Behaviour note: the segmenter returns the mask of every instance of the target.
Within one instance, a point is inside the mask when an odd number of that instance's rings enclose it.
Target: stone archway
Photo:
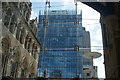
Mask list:
[[[119,60],[120,56],[120,48],[119,50],[120,46],[120,22],[119,24],[120,20],[120,2],[81,2],[89,6],[98,11],[101,15],[100,23],[101,23],[102,34],[103,40],[104,56],[104,60],[105,60],[104,62],[105,66],[106,78],[118,78],[119,80],[120,72],[120,64],[119,66],[120,62]],[[77,0],[75,1],[79,1],[81,0]]]

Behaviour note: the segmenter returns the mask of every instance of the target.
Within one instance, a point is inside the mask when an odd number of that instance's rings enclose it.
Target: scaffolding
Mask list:
[[[82,14],[77,15],[77,11],[70,11],[72,12],[65,10],[49,11],[48,13],[46,12],[47,8],[44,13],[44,15],[39,15],[39,30],[38,35],[40,36],[39,41],[44,44],[43,47],[43,51],[42,49],[41,54],[39,60],[40,65],[39,66],[39,76],[43,77],[58,78],[71,78],[80,76],[81,73],[82,75],[82,54],[85,52],[89,52],[90,50],[90,40],[88,37],[85,36],[89,36],[88,32],[85,31],[82,27]],[[57,76],[52,74],[54,73],[53,72],[57,70],[59,72],[55,74],[61,74]],[[87,45],[84,41],[87,37],[88,42]],[[47,27],[45,24],[47,21]],[[77,7],[77,2],[76,4],[76,9]],[[85,48],[85,49],[82,48],[86,47]]]

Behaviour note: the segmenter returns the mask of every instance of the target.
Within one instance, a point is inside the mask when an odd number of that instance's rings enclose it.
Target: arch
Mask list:
[[[120,14],[119,16],[120,10],[120,2],[81,2],[91,7],[96,10],[101,14],[100,21],[102,32],[103,42],[104,54],[104,58],[105,70],[106,78],[118,78],[119,80],[120,73],[120,69],[119,65],[120,63],[119,59],[120,55],[119,52],[120,54],[119,44],[120,46],[120,40],[119,36],[120,32],[120,22],[119,24],[120,20]],[[79,1],[81,0],[76,0]],[[115,68],[116,65],[116,70]],[[115,37],[116,36],[118,37]]]
[[[82,2],[82,3],[87,5],[91,7],[97,11],[102,15],[105,16],[115,14],[115,9],[114,6],[113,8],[114,4],[113,2],[109,2],[108,4],[108,2],[104,2],[105,5],[102,4],[104,3],[98,2]],[[79,1],[80,3],[80,0],[76,0]]]
[[[2,50],[3,54],[8,54],[9,53],[9,49],[11,45],[11,39],[8,37],[3,37],[2,40]]]

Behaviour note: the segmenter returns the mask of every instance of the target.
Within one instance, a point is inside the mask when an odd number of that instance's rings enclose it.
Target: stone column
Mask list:
[[[25,38],[26,32],[24,28],[21,29],[20,42],[22,44],[24,44],[25,40]]]
[[[17,27],[16,37],[18,41],[19,39],[20,41],[21,29],[21,23],[19,23]]]
[[[106,77],[109,78],[119,78],[120,74],[120,60],[119,62],[120,54],[120,48],[119,50],[120,46],[120,26],[119,19],[118,15],[109,15],[105,17],[102,17],[101,21],[102,23],[100,24],[104,24],[100,27],[104,28],[101,30],[107,34],[104,34],[103,35],[103,41],[104,45],[103,43],[104,47],[105,45],[104,49],[105,65]],[[108,30],[107,31],[107,32],[104,31]],[[107,36],[105,37],[104,37],[105,35]]]

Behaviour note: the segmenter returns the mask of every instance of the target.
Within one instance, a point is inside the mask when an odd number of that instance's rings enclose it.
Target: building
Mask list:
[[[61,75],[61,71],[57,70],[54,70],[54,71],[50,73],[50,77],[55,78],[61,78],[62,76]]]
[[[78,77],[78,76],[82,78],[86,77],[86,76],[82,74],[86,74],[88,73],[83,73],[83,71],[82,71],[84,67],[82,66],[86,66],[90,67],[94,64],[91,63],[92,60],[90,59],[86,59],[82,57],[83,54],[91,51],[90,46],[90,34],[88,31],[87,32],[83,26],[82,28],[82,10],[81,13],[76,15],[75,11],[59,10],[48,11],[48,15],[44,14],[40,14],[39,16],[38,31],[38,37],[39,41],[43,44],[43,48],[41,52],[41,54],[39,60],[38,76],[45,77],[49,77],[54,78],[50,75],[55,71],[59,71],[61,73],[61,77],[64,78],[71,78]]]
[[[37,32],[38,28],[37,23],[37,18],[30,21],[31,9],[32,4],[28,1],[29,2],[2,2],[2,36],[0,36],[0,38],[2,45],[2,76],[9,76],[15,78],[32,78],[36,77],[37,73],[38,63],[38,58],[41,45],[40,44],[37,39]]]

